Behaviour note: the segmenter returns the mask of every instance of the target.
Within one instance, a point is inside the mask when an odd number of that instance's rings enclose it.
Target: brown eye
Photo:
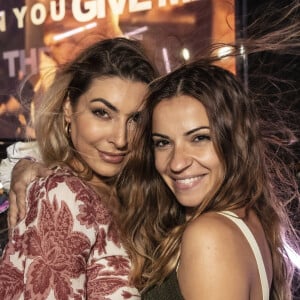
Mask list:
[[[169,145],[169,141],[165,139],[156,139],[158,140],[153,140],[153,146],[156,148],[162,148],[168,145]]]
[[[138,123],[140,121],[141,117],[141,113],[140,112],[136,112],[138,113],[133,114],[129,120],[129,122],[131,122]]]
[[[198,135],[194,137],[193,140],[195,142],[199,142],[204,141],[211,140],[210,136],[208,135]]]
[[[108,119],[110,116],[108,112],[104,109],[96,109],[92,110],[92,113],[98,117],[103,118],[104,118]]]

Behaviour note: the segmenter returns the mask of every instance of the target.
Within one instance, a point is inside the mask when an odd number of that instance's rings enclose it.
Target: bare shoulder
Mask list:
[[[233,242],[225,246],[230,247],[230,244],[239,241],[242,236],[241,232],[238,228],[234,223],[223,216],[217,213],[208,213],[201,216],[194,220],[187,226],[183,235],[183,242],[186,247],[192,246],[194,248],[196,244],[200,249],[205,250],[205,247],[210,246],[216,247],[221,246],[223,250],[228,247],[224,247],[224,241],[229,240]]]
[[[199,217],[188,225],[183,235],[181,249],[180,265],[178,271],[178,281],[184,297],[187,299],[197,299],[197,297],[205,299],[248,299],[249,294],[251,271],[249,268],[249,247],[238,227],[231,221],[219,214],[215,213],[208,213]],[[218,282],[218,287],[216,290],[216,282]]]

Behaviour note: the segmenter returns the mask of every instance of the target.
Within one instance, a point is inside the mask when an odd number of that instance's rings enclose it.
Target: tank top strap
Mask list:
[[[235,223],[240,229],[246,238],[252,250],[255,257],[259,273],[262,288],[263,296],[263,300],[268,300],[269,298],[269,287],[266,270],[264,264],[260,249],[259,248],[254,236],[245,222],[234,213],[230,211],[223,211],[218,213],[226,217]]]

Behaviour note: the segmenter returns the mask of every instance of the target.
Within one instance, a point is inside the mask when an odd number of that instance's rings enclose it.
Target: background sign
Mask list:
[[[1,1],[0,8],[0,141],[8,139],[13,140],[34,138],[34,133],[31,124],[37,104],[32,101],[33,96],[37,91],[41,91],[51,82],[56,66],[71,59],[85,47],[97,40],[119,36],[124,36],[142,41],[150,56],[162,74],[169,72],[185,60],[188,60],[204,52],[209,45],[214,42],[233,42],[235,37],[235,12],[234,1],[214,0],[89,0],[82,1],[78,0],[11,0]],[[19,88],[22,81],[29,78],[20,95]]]

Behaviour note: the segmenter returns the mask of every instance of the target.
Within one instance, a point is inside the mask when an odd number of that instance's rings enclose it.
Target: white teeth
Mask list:
[[[187,185],[192,183],[200,178],[200,176],[196,177],[195,177],[184,179],[177,179],[176,182],[183,184],[187,184]]]

